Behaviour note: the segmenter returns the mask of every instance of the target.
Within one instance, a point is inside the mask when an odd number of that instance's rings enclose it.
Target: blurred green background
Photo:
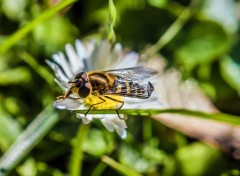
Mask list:
[[[110,133],[97,121],[92,124],[89,130],[82,128],[78,129],[82,122],[69,112],[57,111],[50,107],[45,113],[51,117],[56,115],[60,118],[52,126],[45,130],[46,134],[42,140],[32,142],[38,143],[33,150],[25,152],[26,156],[10,173],[10,175],[57,175],[81,175],[74,169],[78,168],[82,169],[82,175],[126,175],[125,171],[132,175],[146,175],[153,176],[162,175],[169,176],[174,175],[178,176],[185,175],[193,176],[208,175],[240,175],[239,161],[225,155],[216,149],[170,129],[159,123],[152,124],[153,120],[141,117],[128,119],[128,139],[122,140],[114,133]],[[54,74],[45,63],[45,59],[51,59],[52,54],[63,50],[66,43],[74,44],[75,39],[94,38],[100,39],[107,36],[109,21],[107,0],[64,1],[72,5],[67,7],[56,9],[56,5],[61,3],[57,0],[37,0],[33,1],[21,0],[0,0],[0,153],[4,154],[13,142],[46,106],[50,106],[62,90],[54,83]],[[115,30],[116,38],[123,46],[140,52],[148,45],[155,44],[158,40],[170,27],[184,9],[188,8],[194,12],[180,30],[160,52],[167,60],[167,68],[175,67],[180,71],[184,78],[194,78],[202,89],[220,111],[231,114],[240,115],[240,43],[239,38],[240,2],[232,0],[205,0],[193,2],[189,0],[115,0],[114,2],[117,12]],[[76,140],[81,139],[82,136],[84,140],[80,142],[81,148],[77,148]],[[104,155],[108,155],[117,162],[115,166],[113,161]],[[88,133],[76,136],[79,131]],[[74,154],[79,154],[79,158],[74,157]],[[80,162],[72,162],[76,159]]]

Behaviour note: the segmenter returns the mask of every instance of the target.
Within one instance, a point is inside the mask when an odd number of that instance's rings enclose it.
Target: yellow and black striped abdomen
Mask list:
[[[115,81],[112,88],[111,89],[110,88],[111,92],[106,92],[106,94],[112,94],[124,96],[129,97],[144,98],[142,99],[149,98],[151,94],[154,89],[151,83],[149,82],[141,82],[127,81],[115,80]]]

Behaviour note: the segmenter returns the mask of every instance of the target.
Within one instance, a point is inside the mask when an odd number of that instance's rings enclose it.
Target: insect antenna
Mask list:
[[[68,81],[68,83],[76,83],[76,81]]]

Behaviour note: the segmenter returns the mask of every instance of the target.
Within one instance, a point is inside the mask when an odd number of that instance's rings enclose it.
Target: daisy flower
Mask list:
[[[89,42],[84,43],[77,39],[75,43],[75,48],[69,44],[65,45],[66,55],[61,52],[57,53],[52,56],[52,61],[47,61],[48,64],[52,69],[55,73],[56,78],[55,79],[56,83],[60,86],[62,90],[66,93],[69,89],[71,85],[68,82],[73,80],[78,73],[82,72],[86,72],[96,70],[102,70],[117,69],[135,67],[143,64],[139,63],[139,56],[136,52],[132,52],[124,53],[121,44],[116,44],[113,48],[108,41],[104,40],[99,43],[93,40]],[[77,117],[82,119],[83,123],[86,124],[90,123],[94,119],[99,119],[106,128],[111,132],[116,131],[121,138],[125,138],[127,135],[126,129],[127,127],[124,116],[123,114],[120,114],[120,119],[117,114],[91,114],[83,115],[85,114],[76,113]],[[159,108],[161,105],[155,93],[153,92],[150,98],[142,100],[142,99],[122,97],[120,96],[114,96],[114,98],[120,101],[124,101],[124,105],[121,109],[150,109]],[[84,99],[73,99],[67,98],[62,101],[55,101],[54,106],[59,109],[76,110],[88,110],[91,105],[99,102],[98,98],[91,95]],[[106,102],[101,104],[102,105],[97,105],[95,109],[116,109],[119,105],[119,103],[106,99]],[[70,95],[74,98],[77,98],[76,95]]]

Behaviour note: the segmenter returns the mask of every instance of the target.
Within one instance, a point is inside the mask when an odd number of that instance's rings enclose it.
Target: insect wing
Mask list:
[[[119,79],[121,79],[121,81],[125,80],[126,81],[131,81],[133,80],[138,81],[149,78],[154,75],[158,73],[157,71],[151,68],[145,67],[134,67],[132,68],[128,68],[112,70],[104,71],[106,73],[114,75]]]

